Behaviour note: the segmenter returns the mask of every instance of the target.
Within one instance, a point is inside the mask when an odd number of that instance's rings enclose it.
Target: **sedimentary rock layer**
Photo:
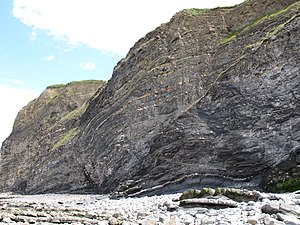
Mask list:
[[[88,106],[90,98],[106,84],[102,81],[83,81],[79,82],[72,82],[66,85],[56,85],[50,86],[36,99],[31,102],[19,112],[15,121],[12,134],[3,142],[1,152],[0,175],[0,184],[1,190],[6,190],[18,192],[44,192],[48,190],[59,190],[72,189],[72,187],[64,185],[59,186],[57,182],[65,182],[67,185],[79,176],[77,165],[70,163],[74,161],[74,154],[69,151],[64,151],[65,147],[69,145],[71,140],[80,131],[79,122],[80,117]],[[63,165],[63,168],[56,168],[57,164]],[[84,185],[77,183],[76,186],[77,192],[79,186]],[[46,177],[44,173],[48,173],[51,171],[50,175]]]
[[[116,65],[112,77],[103,90],[99,90],[95,96],[90,100],[87,108],[73,126],[67,126],[64,122],[61,128],[67,127],[61,134],[67,135],[68,142],[49,152],[55,145],[52,140],[46,153],[40,153],[40,145],[23,144],[23,139],[30,143],[37,138],[36,144],[46,138],[39,133],[38,126],[27,123],[24,129],[32,131],[29,136],[24,132],[22,137],[12,136],[6,140],[2,148],[1,171],[0,180],[5,180],[1,189],[33,193],[64,191],[90,191],[104,193],[113,192],[126,195],[149,194],[183,190],[193,187],[197,188],[202,186],[267,187],[272,179],[267,178],[275,167],[281,172],[283,161],[299,151],[300,145],[300,91],[299,87],[300,77],[300,2],[293,0],[252,0],[235,7],[193,12],[186,10],[179,12],[167,23],[162,25],[138,41],[129,52],[127,56]],[[30,159],[38,152],[42,157],[36,156],[36,167],[18,166],[20,156]],[[33,114],[35,121],[43,126],[45,121]],[[298,172],[298,161],[288,171]],[[15,126],[14,134],[21,132],[21,127]],[[8,176],[2,171],[7,171],[14,176]],[[21,112],[19,117],[25,114]]]

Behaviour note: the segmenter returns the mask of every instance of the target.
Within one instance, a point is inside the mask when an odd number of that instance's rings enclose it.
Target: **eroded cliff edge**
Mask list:
[[[300,111],[299,106],[300,56],[299,52],[300,26],[300,2],[293,0],[252,0],[232,8],[222,8],[199,12],[193,15],[188,11],[179,12],[167,23],[162,25],[137,42],[124,59],[115,67],[112,79],[107,84],[104,89],[89,101],[89,106],[78,121],[78,130],[66,145],[61,146],[59,154],[47,156],[39,165],[39,170],[24,170],[28,173],[26,185],[19,177],[15,178],[5,177],[9,180],[3,187],[7,190],[15,189],[23,192],[32,193],[84,190],[105,193],[113,191],[128,195],[169,192],[203,186],[235,186],[267,188],[284,170],[284,161],[298,154],[300,146]],[[299,177],[298,161],[287,171],[289,177]],[[11,154],[21,150],[12,146],[15,141],[8,138],[5,147],[9,146]],[[13,156],[5,170],[12,171],[20,171],[19,167],[12,166]],[[29,155],[34,146],[28,150],[22,150],[22,154]],[[278,171],[277,175],[271,172],[276,167]],[[2,162],[6,158],[2,153]],[[7,152],[4,147],[1,152]]]
[[[14,125],[12,134],[3,142],[1,151],[0,184],[1,190],[7,190],[16,192],[39,193],[52,188],[58,190],[73,189],[67,186],[58,187],[56,180],[59,179],[57,175],[63,173],[66,183],[72,182],[74,172],[77,177],[76,165],[68,165],[74,156],[71,152],[64,152],[65,146],[69,145],[72,138],[80,131],[79,120],[81,116],[88,106],[90,98],[95,95],[105,86],[106,82],[93,80],[73,82],[65,85],[54,85],[47,87],[45,91],[36,99],[31,102],[20,111],[17,116]],[[45,171],[51,171],[51,177],[39,176],[45,173]],[[47,183],[42,190],[36,187],[37,184],[44,184],[45,180]],[[57,170],[55,165],[60,163],[66,166]],[[78,187],[82,184],[77,184],[76,189],[78,192]],[[31,191],[33,185],[35,189]]]

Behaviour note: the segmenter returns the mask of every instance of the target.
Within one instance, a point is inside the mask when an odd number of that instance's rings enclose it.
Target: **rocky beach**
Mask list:
[[[2,144],[0,153],[0,224],[73,224],[130,225],[200,225],[205,224],[228,225],[300,225],[300,18],[300,0],[248,0],[236,6],[211,9],[184,9],[176,13],[170,20],[141,37],[115,66],[109,81],[86,80],[48,86],[42,93],[19,111],[10,134]]]
[[[128,225],[132,224],[151,225],[190,225],[212,224],[227,225],[231,224],[238,225],[252,225],[256,224],[271,225],[282,225],[287,224],[291,225],[300,224],[300,194],[296,192],[283,194],[269,194],[256,191],[250,191],[235,189],[226,189],[234,192],[231,193],[242,193],[244,200],[237,202],[236,195],[230,199],[224,195],[214,195],[215,189],[205,189],[208,194],[200,198],[196,198],[189,196],[185,200],[186,194],[174,194],[148,197],[132,198],[110,199],[108,195],[81,195],[59,194],[31,195],[15,195],[8,193],[4,193],[0,195],[0,218],[1,224],[94,224],[109,225],[124,224]],[[257,199],[251,199],[253,195]]]

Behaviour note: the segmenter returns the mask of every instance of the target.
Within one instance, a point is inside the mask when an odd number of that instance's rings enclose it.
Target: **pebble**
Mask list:
[[[136,198],[130,198],[115,200],[109,199],[108,196],[94,195],[48,195],[36,195],[25,196],[4,194],[10,198],[2,198],[0,193],[0,224],[53,224],[57,223],[74,224],[126,225],[203,225],[208,224],[229,225],[233,224],[238,225],[282,225],[287,224],[296,225],[300,225],[300,216],[299,195],[293,194],[275,194],[261,193],[261,197],[258,201],[242,202],[237,202],[235,208],[221,208],[219,209],[207,206],[194,206],[190,208],[180,205],[178,201],[172,201],[175,199],[179,199],[180,193],[178,194]]]
[[[252,224],[250,225],[254,225],[258,224],[258,219],[255,217],[249,217],[247,221],[247,223]]]

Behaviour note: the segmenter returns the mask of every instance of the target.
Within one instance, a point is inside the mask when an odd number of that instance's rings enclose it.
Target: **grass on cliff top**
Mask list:
[[[55,85],[51,85],[46,88],[48,89],[52,89],[64,87],[67,85],[65,84],[53,84]]]
[[[53,89],[58,88],[64,87],[70,85],[85,84],[97,84],[101,85],[102,84],[106,84],[107,82],[108,81],[100,80],[85,80],[81,81],[73,81],[66,84],[56,84],[48,86],[47,88]]]
[[[204,9],[192,8],[190,9],[184,9],[183,11],[188,13],[192,15],[193,16],[198,16],[205,13],[209,11],[211,9]]]

